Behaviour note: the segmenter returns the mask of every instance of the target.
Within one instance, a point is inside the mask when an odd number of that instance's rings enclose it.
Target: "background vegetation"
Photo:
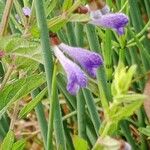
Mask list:
[[[150,63],[150,35],[149,31],[150,23],[150,0],[105,0],[113,12],[122,12],[129,16],[129,23],[125,30],[124,36],[118,36],[115,31],[94,26],[88,23],[89,16],[86,14],[73,13],[80,5],[85,5],[88,1],[80,0],[74,1],[68,0],[0,0],[0,18],[1,22],[0,27],[0,80],[1,84],[0,89],[0,141],[2,150],[41,149],[45,149],[49,150],[54,149],[72,150],[103,149],[125,149],[129,143],[133,150],[146,150],[150,149],[149,136],[150,138],[150,127],[149,123],[150,119],[150,83],[149,79]],[[53,49],[48,35],[52,32],[56,33],[61,41],[71,46],[83,47],[94,51],[102,55],[105,64],[98,69],[96,79],[89,78],[89,82],[88,87],[80,90],[76,96],[70,95],[66,89],[67,80],[66,75],[53,55]],[[32,11],[30,16],[25,16],[22,10],[23,7],[29,7]]]

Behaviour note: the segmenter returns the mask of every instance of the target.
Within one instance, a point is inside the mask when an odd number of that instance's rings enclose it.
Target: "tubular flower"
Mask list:
[[[67,79],[68,81],[67,86],[67,90],[70,94],[75,95],[78,91],[81,87],[82,88],[86,87],[87,83],[87,77],[84,73],[80,68],[80,67],[73,62],[69,59],[61,52],[57,46],[54,46],[54,52],[55,56],[56,56],[63,67],[67,75]]]
[[[128,23],[128,18],[125,14],[121,13],[110,13],[103,15],[97,19],[93,17],[93,19],[91,16],[92,21],[89,23],[103,27],[110,28],[111,28],[117,31],[118,34],[120,35],[124,34],[124,28]]]
[[[85,49],[77,47],[72,47],[67,45],[63,43],[62,43],[58,45],[59,48],[70,57],[80,64],[83,69],[85,69],[85,70],[90,76],[95,77],[96,77],[96,71],[99,66],[103,64],[103,62],[102,57],[98,54],[94,52],[89,51]]]
[[[28,7],[23,7],[22,9],[25,16],[29,17],[31,14],[31,9]]]

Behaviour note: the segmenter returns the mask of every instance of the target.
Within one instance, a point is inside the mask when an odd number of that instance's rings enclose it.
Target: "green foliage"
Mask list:
[[[5,138],[0,146],[0,149],[3,150],[24,150],[25,145],[26,141],[23,139],[19,140],[15,142],[15,136],[13,132],[13,131],[10,130],[7,134]]]
[[[45,7],[48,8],[44,11],[46,11],[46,16],[50,16],[48,15],[53,11],[56,6],[58,2],[58,0],[52,0],[49,2],[48,0],[45,4]]]
[[[112,95],[114,96],[126,93],[128,90],[130,86],[132,78],[133,78],[133,74],[134,74],[136,70],[136,66],[132,65],[134,66],[131,66],[127,71],[127,69],[122,63],[120,64],[119,64],[115,71],[114,78],[112,85]]]
[[[2,49],[5,53],[4,57],[2,58],[8,63],[12,63],[19,69],[24,69],[28,71],[32,71],[36,70],[39,64],[39,63],[43,63],[40,50],[39,43],[23,38],[14,35],[14,36],[1,37],[0,40],[0,49]]]
[[[143,134],[146,136],[148,136],[149,140],[150,138],[150,126],[146,126],[146,128],[139,127],[141,128],[137,129]]]
[[[87,142],[83,139],[77,136],[73,136],[75,137],[73,138],[75,150],[82,150],[80,149],[84,150],[88,150],[88,146]]]
[[[10,130],[7,134],[4,140],[3,141],[3,142],[0,148],[2,150],[12,150],[13,144],[15,139],[13,131]]]
[[[27,116],[26,115],[32,111],[38,104],[42,99],[43,97],[46,93],[47,92],[47,88],[43,89],[34,99],[31,100],[33,101],[31,101],[25,106],[23,108],[20,112],[19,114],[19,118],[23,118]]]
[[[132,78],[136,70],[136,66],[131,66],[127,71],[127,69],[123,64],[119,64],[115,71],[113,83],[112,81],[112,87],[113,101],[108,110],[106,113],[107,113],[107,121],[104,121],[103,124],[100,129],[100,134],[102,134],[102,136],[108,135],[112,135],[117,129],[118,123],[123,119],[127,119],[125,118],[129,117],[134,114],[136,110],[138,110],[143,103],[143,101],[146,97],[145,95],[132,93],[128,93],[128,90],[131,84]]]
[[[19,140],[13,144],[12,150],[24,150],[26,142],[24,139],[20,139],[22,140]]]
[[[72,6],[73,0],[65,0],[62,7],[64,13],[66,11]]]
[[[66,16],[57,16],[48,21],[48,26],[49,30],[54,31],[52,32],[57,32],[59,30],[67,23],[67,19]]]
[[[0,3],[0,21],[1,19],[3,14],[4,6],[5,6],[3,1],[1,0]]]
[[[124,35],[120,36],[110,29],[103,28],[89,24],[90,18],[90,13],[84,14],[75,13],[75,10],[81,5],[85,5],[90,1],[86,0],[19,0],[14,0],[12,9],[10,14],[4,18],[8,21],[8,27],[5,27],[5,36],[0,37],[0,52],[3,51],[4,55],[0,60],[0,81],[2,81],[2,89],[0,89],[0,117],[4,118],[0,122],[0,143],[3,139],[1,146],[1,150],[21,150],[26,149],[25,144],[28,140],[21,139],[17,140],[12,131],[7,132],[9,128],[9,121],[3,115],[8,113],[8,117],[13,117],[9,120],[16,119],[16,121],[22,118],[26,122],[25,118],[29,113],[33,113],[37,118],[45,149],[53,148],[64,149],[86,150],[90,149],[95,150],[114,150],[121,149],[120,145],[123,144],[119,140],[122,138],[131,144],[133,150],[140,149],[145,150],[149,149],[146,144],[150,137],[150,128],[147,124],[147,118],[141,107],[147,96],[143,94],[145,84],[150,68],[150,62],[149,39],[147,38],[150,34],[149,29],[150,23],[149,19],[150,15],[150,9],[149,8],[150,0],[113,0],[106,0],[107,5],[109,5],[112,12],[123,12],[129,16],[129,23]],[[77,97],[69,94],[67,90],[67,78],[62,70],[57,70],[54,75],[52,83],[53,65],[54,56],[50,44],[49,32],[54,32],[59,36],[60,40],[71,46],[77,46],[93,50],[97,53],[101,54],[104,60],[104,65],[99,68],[97,72],[97,79],[92,79],[89,77],[89,83],[85,90],[83,88]],[[9,114],[20,110],[13,110],[14,103],[29,95],[32,94],[32,100],[25,105],[20,111],[19,116],[13,116]],[[29,6],[32,10],[31,16],[25,16],[21,8],[25,6]],[[0,21],[4,10],[6,0],[0,0]],[[7,79],[7,72],[13,65],[13,70]],[[35,140],[41,144],[41,136],[36,136]],[[134,128],[139,138],[134,138],[134,132],[130,127]],[[50,99],[50,106],[45,100],[43,104],[40,102],[44,99]],[[47,124],[47,111],[50,115],[50,119]],[[31,111],[35,109],[36,115]],[[15,17],[19,15],[19,20]],[[47,132],[47,125],[49,129]],[[42,73],[45,70],[45,74]],[[47,82],[47,84],[42,83]]]
[[[33,75],[19,79],[15,81],[12,81],[11,84],[7,85],[1,92],[0,90],[0,102],[1,100],[0,107],[0,116],[2,116],[9,106],[11,106],[15,101],[20,99],[30,93],[31,91],[39,86],[45,82],[45,78],[44,74],[35,74]]]
[[[69,19],[67,19],[71,22],[88,22],[90,19],[89,15],[85,14],[71,14]]]

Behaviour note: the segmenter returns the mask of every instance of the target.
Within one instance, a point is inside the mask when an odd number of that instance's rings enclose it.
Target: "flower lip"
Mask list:
[[[62,43],[58,45],[59,48],[70,57],[80,64],[81,66],[90,76],[95,78],[96,76],[96,72],[97,68],[103,64],[103,60],[101,56],[98,54],[94,52],[89,51],[85,49],[77,47],[72,47],[67,45],[63,43]]]
[[[63,67],[67,75],[67,79],[68,81],[67,85],[67,89],[70,94],[75,95],[81,87],[82,88],[83,88],[87,86],[87,77],[77,64],[76,64],[66,57],[65,56],[59,49],[57,46],[53,46],[55,55],[56,56]]]
[[[129,19],[127,18],[129,17],[122,13],[110,13],[103,15],[97,19],[90,18],[93,20],[89,23],[103,27],[115,29],[118,33],[119,34],[123,34],[124,32],[124,28],[128,23]]]
[[[25,16],[29,17],[31,14],[31,9],[28,7],[23,7],[22,9]]]

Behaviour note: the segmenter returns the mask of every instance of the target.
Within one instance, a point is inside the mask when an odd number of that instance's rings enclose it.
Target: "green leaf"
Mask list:
[[[140,101],[133,102],[130,104],[126,105],[123,107],[116,106],[118,111],[114,114],[111,113],[111,110],[110,112],[110,116],[111,120],[118,121],[119,121],[123,119],[132,115],[135,111],[139,109],[143,102],[143,100],[138,100]]]
[[[89,22],[90,20],[90,16],[86,14],[71,14],[69,18],[69,21],[72,22]]]
[[[30,110],[33,110],[42,99],[45,94],[46,94],[47,90],[47,88],[45,88],[45,89],[41,91],[38,95],[25,106],[23,108],[20,112],[19,114],[19,118],[23,118],[24,117],[30,112],[32,111]]]
[[[0,92],[0,118],[3,114],[11,104],[17,100],[18,100],[30,93],[32,90],[38,87],[45,82],[45,78],[44,74],[35,74],[33,75],[19,79],[15,81],[14,81],[8,85],[1,91]]]
[[[81,0],[82,4],[85,5],[88,3],[88,0]]]
[[[67,16],[57,16],[53,18],[48,21],[48,26],[49,30],[54,31],[52,32],[56,32],[64,26],[68,21],[66,17]]]
[[[150,137],[150,126],[148,126],[145,128],[140,127],[138,130],[143,134],[149,137]]]
[[[29,68],[34,67],[38,68],[36,67],[40,64],[38,63],[43,63],[40,49],[39,44],[39,43],[32,41],[30,41],[24,38],[18,37],[20,36],[12,35],[14,36],[10,36],[2,37],[0,39],[0,49],[4,51],[5,53],[4,58],[3,56],[3,61],[5,61],[10,64],[11,64],[13,60],[13,63],[20,69]],[[15,55],[15,62],[13,58],[14,58]]]
[[[24,150],[24,149],[26,142],[24,139],[20,139],[22,140],[19,140],[13,144],[12,150]]]
[[[3,13],[3,12],[5,5],[3,1],[0,1],[0,20],[1,20]]]
[[[115,68],[115,73],[113,82],[111,87],[112,95],[114,96],[122,94],[126,94],[130,86],[133,76],[136,71],[136,65],[132,65],[127,71],[127,67],[124,66],[124,64],[120,63],[116,69]]]
[[[74,140],[73,138],[75,150],[88,150],[88,146],[87,141],[86,141],[83,139],[77,136],[74,136]]]
[[[142,94],[141,94],[131,93],[133,94],[119,95],[114,97],[114,102],[118,104],[125,103],[129,103],[137,101],[146,99],[146,96]]]
[[[99,130],[99,134],[102,135],[103,132],[106,131],[106,127],[107,128],[107,132],[104,132],[108,135],[113,135],[116,130],[117,132],[118,126],[118,122],[116,121],[109,121],[107,122],[103,121],[102,125],[101,125]]]
[[[63,4],[63,12],[67,11],[72,5],[73,4],[73,0],[65,0]]]
[[[10,130],[7,134],[3,141],[3,142],[0,149],[3,150],[12,150],[12,148],[14,141],[14,137],[15,139],[13,131]]]
[[[33,24],[30,28],[29,30],[33,37],[35,38],[39,38],[40,36],[40,31],[37,25]]]
[[[57,4],[58,0],[53,0],[49,1],[51,2],[47,1],[46,6],[48,2],[49,3],[48,6],[45,7],[47,7],[46,12],[46,16],[47,16],[53,11]]]

